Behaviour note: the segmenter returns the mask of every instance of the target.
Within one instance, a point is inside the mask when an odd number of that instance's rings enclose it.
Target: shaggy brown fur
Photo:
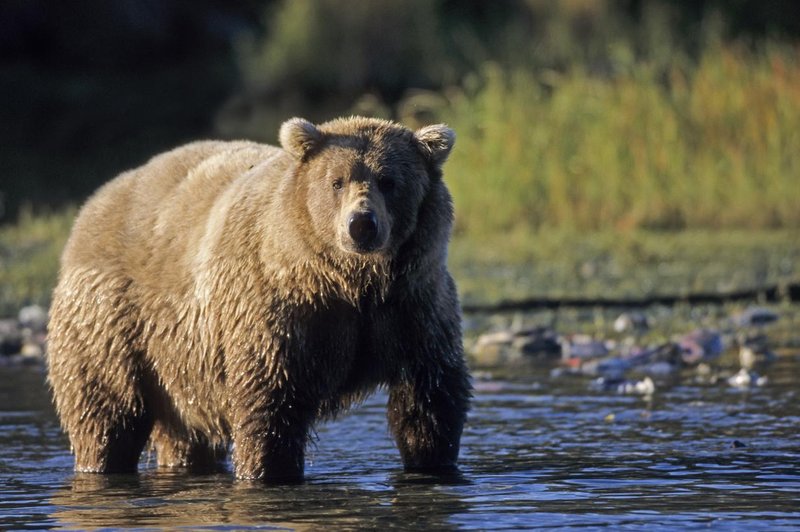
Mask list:
[[[439,171],[453,144],[453,132],[441,124],[413,132],[391,122],[353,117],[316,126],[297,118],[284,123],[279,134],[283,149],[247,142],[197,142],[158,156],[140,168],[121,175],[101,188],[81,210],[65,250],[51,313],[49,375],[59,416],[71,442],[79,472],[135,472],[142,449],[151,440],[161,466],[204,467],[224,459],[229,443],[233,442],[233,461],[237,477],[285,480],[302,479],[305,448],[314,420],[337,413],[381,385],[389,386],[388,420],[407,469],[454,468],[471,391],[462,351],[459,308],[455,288],[445,264],[453,207]],[[354,229],[356,215],[368,220]]]

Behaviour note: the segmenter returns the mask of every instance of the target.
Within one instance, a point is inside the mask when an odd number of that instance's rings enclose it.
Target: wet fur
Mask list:
[[[49,334],[49,378],[58,412],[75,454],[77,471],[133,472],[148,440],[157,451],[159,466],[204,468],[224,460],[231,441],[237,477],[292,481],[302,477],[305,446],[316,419],[337,413],[384,384],[389,390],[388,421],[407,469],[447,469],[455,466],[471,389],[463,359],[458,299],[444,261],[452,219],[452,204],[439,168],[453,143],[446,127],[415,133],[389,122],[351,117],[316,126],[296,118],[283,126],[280,148],[246,142],[197,142],[158,156],[140,168],[121,175],[100,189],[81,210],[63,255],[59,283],[54,293]],[[335,226],[347,204],[326,199],[329,168],[352,168],[362,163],[367,173],[348,176],[347,198],[376,205],[391,235],[383,249],[371,254],[346,253],[336,242]],[[415,181],[392,198],[374,195],[370,183],[388,171]]]

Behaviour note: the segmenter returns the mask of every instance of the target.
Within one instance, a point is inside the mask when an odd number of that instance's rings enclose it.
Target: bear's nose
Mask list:
[[[362,248],[369,248],[376,238],[378,231],[377,220],[373,212],[367,211],[365,212],[357,212],[352,214],[349,219],[348,227],[350,236],[357,245]]]

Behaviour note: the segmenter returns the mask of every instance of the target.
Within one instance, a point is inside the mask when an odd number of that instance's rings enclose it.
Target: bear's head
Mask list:
[[[281,146],[296,159],[296,190],[314,234],[323,241],[335,244],[335,248],[346,254],[365,256],[390,256],[415,232],[421,207],[432,186],[441,185],[441,168],[454,144],[455,132],[443,125],[433,125],[414,131],[385,120],[352,117],[334,120],[318,126],[300,118],[293,118],[285,122],[280,129]]]

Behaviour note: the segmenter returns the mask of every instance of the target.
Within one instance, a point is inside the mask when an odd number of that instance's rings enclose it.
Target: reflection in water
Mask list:
[[[362,488],[356,483],[307,482],[303,485],[271,486],[248,482],[235,482],[230,475],[196,476],[180,473],[152,471],[140,475],[108,476],[76,474],[69,483],[52,495],[50,502],[56,509],[51,516],[59,526],[79,529],[125,526],[162,528],[177,527],[208,528],[230,526],[265,526],[301,530],[328,526],[360,528],[369,523],[403,523],[411,527],[445,528],[451,515],[467,512],[467,507],[455,493],[438,490],[439,480],[402,474],[391,476],[387,485]]]
[[[118,527],[216,529],[267,528],[275,529],[364,528],[487,529],[568,526],[646,527],[654,524],[677,528],[706,526],[757,527],[800,527],[800,401],[800,353],[782,357],[767,370],[768,386],[744,391],[687,376],[673,382],[661,382],[652,400],[594,390],[584,378],[552,378],[548,367],[517,367],[511,376],[478,382],[474,407],[464,434],[461,476],[442,478],[403,473],[385,423],[385,395],[379,395],[339,421],[319,426],[317,443],[308,451],[307,482],[287,487],[235,481],[229,472],[203,476],[156,470],[150,460],[137,475],[103,476],[72,473],[72,458],[50,405],[41,370],[0,367],[0,528],[16,529],[54,527],[78,529]]]

